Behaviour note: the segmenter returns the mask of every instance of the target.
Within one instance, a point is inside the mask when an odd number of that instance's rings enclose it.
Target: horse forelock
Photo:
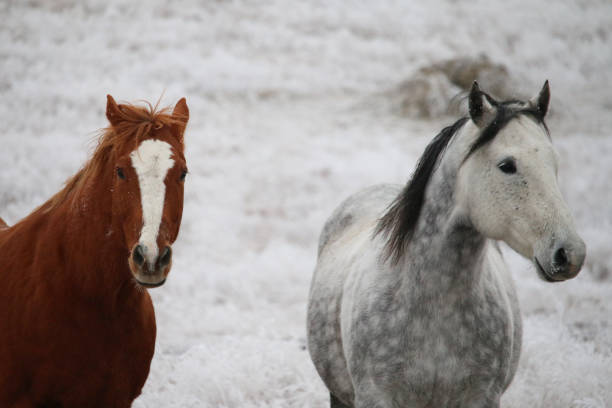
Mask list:
[[[383,234],[386,239],[384,250],[384,259],[391,259],[394,264],[398,263],[413,235],[424,203],[425,191],[432,174],[441,155],[452,138],[469,119],[468,117],[463,117],[450,126],[443,129],[426,148],[419,160],[415,170],[410,180],[401,192],[391,204],[379,221],[374,235]],[[538,110],[526,102],[515,100],[498,102],[488,96],[487,100],[496,108],[496,116],[480,133],[469,149],[464,161],[474,152],[494,139],[497,134],[513,119],[522,116],[530,117],[543,126],[547,134],[549,133],[543,117]]]
[[[535,108],[528,103],[517,100],[508,100],[510,101],[498,102],[494,101],[493,105],[495,106],[496,112],[495,118],[482,130],[477,138],[470,147],[468,153],[464,159],[465,162],[475,151],[494,139],[499,133],[511,120],[523,115],[531,118],[543,126],[547,134],[549,134],[548,128],[541,113]]]
[[[121,120],[117,125],[108,127],[101,130],[96,147],[91,157],[79,171],[66,182],[64,188],[57,193],[39,208],[45,212],[51,211],[56,208],[70,197],[80,196],[85,188],[92,182],[99,183],[95,178],[99,176],[110,162],[123,152],[130,152],[136,149],[141,142],[151,137],[151,132],[164,126],[181,125],[181,118],[169,114],[170,108],[158,109],[158,104],[153,105],[145,100],[145,106],[137,106],[130,104],[123,104],[119,105]],[[179,148],[181,154],[184,147],[181,140]]]

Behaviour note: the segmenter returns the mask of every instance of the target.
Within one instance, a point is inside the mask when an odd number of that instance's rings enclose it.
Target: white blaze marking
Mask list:
[[[169,169],[173,166],[174,162],[171,158],[171,147],[168,143],[158,140],[144,140],[139,147],[130,154],[132,165],[138,176],[141,198],[143,225],[140,237],[139,244],[143,245],[146,252],[143,254],[152,268],[158,255],[157,238],[163,212],[165,197],[165,187],[164,180]]]

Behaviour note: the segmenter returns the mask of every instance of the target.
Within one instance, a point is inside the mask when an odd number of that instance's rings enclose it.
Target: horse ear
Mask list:
[[[172,128],[173,131],[182,142],[183,140],[183,136],[189,117],[189,110],[185,98],[183,97],[176,104],[172,114],[173,119],[177,120],[177,122],[173,123]]]
[[[491,100],[489,96],[480,90],[478,84],[475,80],[469,94],[469,114],[473,122],[480,128],[485,126],[495,117],[496,111],[495,107],[491,104]]]
[[[119,107],[112,96],[109,93],[107,96],[107,100],[106,115],[111,125],[116,126],[121,120],[121,113]]]
[[[533,98],[529,101],[532,107],[536,108],[542,119],[547,114],[548,108],[550,100],[550,92],[549,83],[547,79],[543,86],[538,95]]]

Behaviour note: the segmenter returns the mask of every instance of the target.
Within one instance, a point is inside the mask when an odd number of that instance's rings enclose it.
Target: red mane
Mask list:
[[[58,192],[39,208],[45,212],[50,211],[71,197],[78,196],[89,182],[99,173],[101,168],[114,158],[114,153],[118,151],[132,150],[143,140],[149,137],[151,130],[163,126],[168,126],[180,124],[182,118],[169,114],[170,108],[158,109],[158,103],[154,106],[145,100],[146,107],[129,104],[119,104],[119,110],[121,117],[121,122],[115,126],[109,126],[101,130],[97,146],[90,160],[73,176],[67,180],[63,189]]]

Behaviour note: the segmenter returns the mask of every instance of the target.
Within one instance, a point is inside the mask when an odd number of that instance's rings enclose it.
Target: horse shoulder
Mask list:
[[[377,223],[385,209],[400,191],[401,186],[377,185],[361,191],[347,198],[334,212],[325,225],[321,234],[319,245],[319,254],[311,289],[311,299],[323,293],[333,297],[342,297],[342,293],[351,290],[346,288],[348,275],[358,273],[367,262],[362,258],[372,254],[371,259],[377,259],[376,245],[373,249],[371,243],[379,238],[374,236]]]
[[[372,240],[377,222],[384,210],[400,191],[400,186],[377,185],[361,191],[347,198],[333,213],[327,221],[322,231],[319,243],[319,255],[310,291],[308,310],[308,336],[309,350],[315,366],[321,377],[336,398],[347,403],[353,400],[353,389],[345,355],[348,332],[342,329],[351,319],[345,312],[352,309],[354,283],[366,263],[365,257],[376,258],[369,244]]]

